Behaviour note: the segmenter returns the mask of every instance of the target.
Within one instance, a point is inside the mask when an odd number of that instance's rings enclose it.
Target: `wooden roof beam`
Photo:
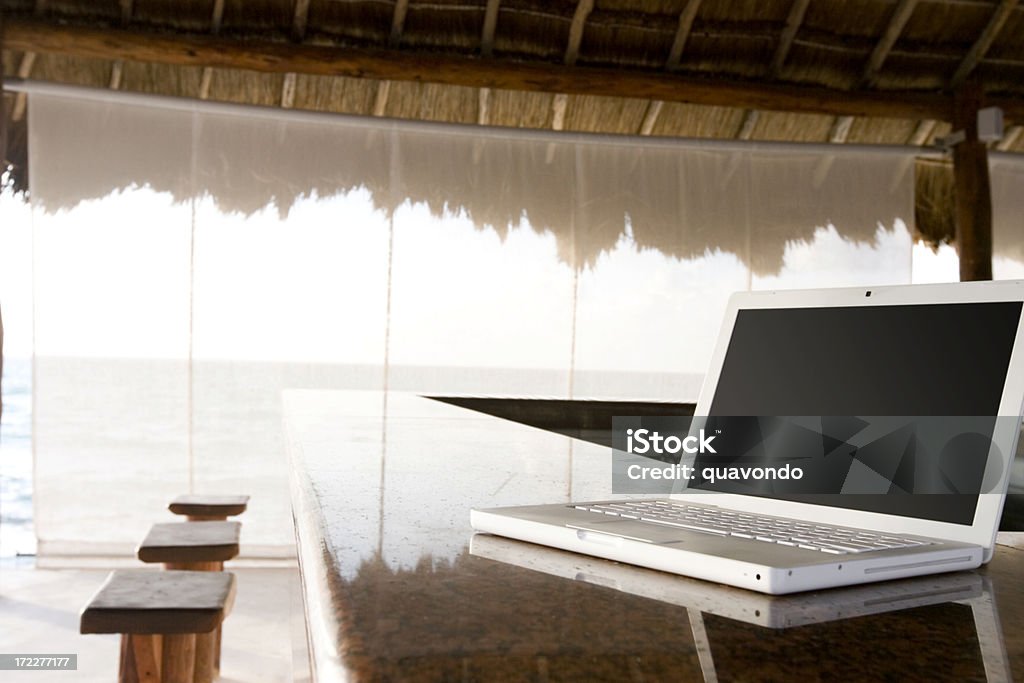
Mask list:
[[[952,78],[950,84],[951,89],[955,90],[965,83],[967,79],[984,57],[1018,3],[1018,0],[1002,0],[990,20],[957,69]]]
[[[758,110],[747,110],[745,113],[736,137],[740,140],[750,140],[760,116]]]
[[[593,10],[594,4],[594,0],[579,0],[571,23],[567,47],[564,58],[564,63],[568,66],[573,66],[577,61],[587,19]]]
[[[487,0],[481,38],[481,55],[486,58],[493,58],[493,46],[497,23],[500,0]],[[490,120],[490,88],[480,88],[478,95],[478,111],[477,124],[482,125],[489,125]]]
[[[809,0],[794,0],[790,8],[785,28],[784,28],[769,68],[770,79],[777,79],[785,63],[809,4]],[[738,136],[742,140],[749,140],[759,119],[759,112],[749,109],[744,112],[744,117],[741,123]]]
[[[308,15],[310,0],[296,0],[293,16],[291,35],[294,41],[300,42],[304,39],[308,21]],[[280,102],[282,108],[288,109],[294,107],[294,102],[297,77],[296,72],[289,72],[284,75]],[[216,0],[222,4],[223,0]]]
[[[680,14],[677,28],[665,67],[671,71],[679,68],[686,44],[692,31],[692,27],[701,4],[701,0],[689,0]]]
[[[688,0],[680,14],[677,28],[665,67],[669,72],[679,69],[686,44],[692,31],[693,25],[701,4],[701,0]],[[645,115],[640,127],[639,134],[644,136],[651,135],[664,106],[664,100],[652,100],[648,105]]]
[[[238,41],[219,36],[59,25],[30,19],[8,19],[4,27],[5,43],[10,50],[28,50],[90,58],[119,59],[176,65],[250,70],[265,73],[295,73],[418,82],[527,91],[621,97],[705,105],[819,114],[950,120],[952,99],[945,94],[907,91],[845,91],[817,86],[705,78],[674,73],[595,67],[567,67],[545,63],[490,60],[446,54],[375,49],[361,49],[280,42]],[[1002,106],[1008,120],[1024,120],[1024,98],[986,98],[987,106]]]
[[[1008,151],[1012,149],[1020,139],[1024,138],[1024,125],[1015,125],[1010,128],[996,146],[997,151]]]
[[[219,34],[223,18],[224,4],[224,0],[214,0],[214,3],[211,15],[211,34],[215,36]],[[202,69],[198,97],[202,100],[208,99],[212,80],[212,67],[206,66]]]
[[[490,97],[491,91],[487,88],[480,88],[478,96],[478,113],[477,124],[485,126],[490,124]]]
[[[390,48],[397,48],[400,44],[404,30],[404,26],[408,10],[409,0],[397,0],[393,12],[389,39],[388,43]]]
[[[640,136],[649,136],[651,135],[659,117],[664,104],[663,100],[653,100],[648,104],[639,132]]]
[[[117,60],[112,64],[110,80],[108,87],[113,90],[117,90],[120,88],[124,63],[123,60]],[[120,20],[122,26],[126,26],[130,23],[134,7],[134,0],[120,0],[120,5],[121,13]]]
[[[29,78],[37,56],[36,52],[29,47],[25,49],[16,72],[19,78]],[[11,117],[12,121],[16,122],[21,120],[26,110],[27,98],[25,93],[17,93],[15,99],[12,110]],[[39,17],[45,12],[47,0],[36,0],[34,6],[34,14]],[[8,44],[4,41],[5,46]],[[6,25],[4,29],[6,32]]]
[[[308,22],[308,17],[310,0],[296,0],[293,15],[292,31],[291,36],[294,41],[299,42],[305,38]],[[224,0],[216,0],[222,3]]]
[[[787,20],[771,63],[770,72],[776,78],[781,72],[808,7],[810,0],[793,0]]]
[[[570,28],[567,46],[563,60],[566,66],[573,67],[577,61],[587,19],[593,9],[595,0],[579,0],[575,10]],[[564,125],[568,102],[566,93],[560,92],[555,94],[552,103],[552,130],[559,131],[564,130]]]
[[[770,75],[771,79],[777,79],[787,58],[793,44],[809,3],[798,0],[794,0],[787,18],[787,24],[782,34],[770,67]],[[760,117],[759,111],[754,110],[746,110],[738,132],[737,138],[741,140],[749,140],[752,136]]]
[[[500,0],[487,0],[483,25],[481,36],[481,54],[485,57],[489,58],[493,56],[493,46],[497,23]]]
[[[871,54],[862,74],[861,83],[862,87],[870,87],[873,83],[885,60],[888,56],[903,30],[918,3],[918,0],[900,0],[894,11],[882,36]]]
[[[377,86],[372,113],[375,117],[383,117],[386,112],[387,103],[389,98],[391,82],[388,80],[381,80]]]
[[[37,53],[32,51],[26,51],[22,56],[16,73],[19,78],[29,78],[31,74],[32,69],[37,58]],[[25,93],[16,93],[15,100],[11,115],[12,121],[16,122],[21,120],[25,113],[27,101]]]
[[[926,119],[919,122],[914,132],[907,142],[908,145],[917,146],[923,146],[931,136],[935,130],[939,122],[933,119]]]

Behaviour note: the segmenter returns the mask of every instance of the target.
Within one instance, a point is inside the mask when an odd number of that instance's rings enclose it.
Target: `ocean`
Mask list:
[[[0,558],[34,554],[36,549],[33,528],[32,483],[32,364],[30,359],[16,358],[4,358],[2,387],[3,399],[3,414],[0,423]]]

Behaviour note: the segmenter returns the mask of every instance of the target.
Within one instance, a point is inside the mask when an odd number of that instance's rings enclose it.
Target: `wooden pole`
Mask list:
[[[992,212],[991,193],[986,144],[978,140],[977,113],[982,104],[982,90],[975,81],[958,90],[954,98],[953,127],[954,132],[962,130],[966,136],[965,140],[953,147],[954,188],[956,217],[956,239],[959,256],[960,281],[992,280]]]
[[[6,124],[7,114],[2,81],[0,81],[0,175],[6,170],[7,160],[7,141]],[[2,390],[3,362],[3,328],[2,311],[0,311],[0,418],[2,418],[3,409]],[[4,47],[5,24],[4,19],[4,10],[0,7],[0,54]]]

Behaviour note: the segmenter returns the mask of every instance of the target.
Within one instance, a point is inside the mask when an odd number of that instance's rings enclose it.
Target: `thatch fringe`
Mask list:
[[[954,189],[952,163],[948,160],[918,159],[915,164],[915,238],[933,248],[954,242],[956,233]]]

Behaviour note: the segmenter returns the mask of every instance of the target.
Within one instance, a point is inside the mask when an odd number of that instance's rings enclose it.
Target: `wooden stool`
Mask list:
[[[223,521],[190,522],[154,524],[137,550],[137,556],[141,561],[149,563],[161,562],[168,570],[186,570],[216,572],[223,571],[223,561],[236,557],[239,552],[240,523]],[[211,656],[214,662],[215,673],[220,673],[222,629],[218,627],[209,645],[213,650]],[[199,643],[200,650],[207,647],[207,643]]]
[[[236,557],[239,552],[240,523],[223,521],[201,521],[193,522],[154,524],[137,550],[137,556],[142,562],[153,563],[160,562],[168,569],[177,569],[207,571],[222,571],[224,561]]]
[[[169,504],[168,508],[172,513],[187,516],[188,521],[224,521],[227,517],[240,515],[246,510],[249,497],[248,495],[180,495]]]
[[[235,591],[234,574],[186,571],[157,572],[145,570],[119,570],[113,572],[82,612],[80,618],[80,634],[121,633],[121,650],[118,683],[210,683],[214,678],[214,661],[209,655],[214,634],[232,607]]]

